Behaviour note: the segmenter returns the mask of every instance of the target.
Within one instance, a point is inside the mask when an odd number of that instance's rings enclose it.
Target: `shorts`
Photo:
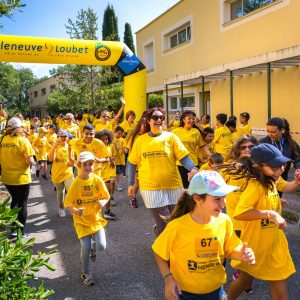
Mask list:
[[[47,160],[38,160],[38,164],[41,164],[47,162]]]
[[[125,166],[123,165],[116,165],[116,173],[117,175],[124,174],[125,170]]]
[[[220,287],[220,288],[209,293],[203,294],[197,294],[191,293],[184,291],[183,290],[181,295],[178,295],[180,300],[221,300],[224,292],[223,286]]]

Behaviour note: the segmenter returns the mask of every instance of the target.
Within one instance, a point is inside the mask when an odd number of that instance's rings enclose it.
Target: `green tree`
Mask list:
[[[163,94],[161,93],[152,93],[154,94],[149,94],[148,97],[148,106],[149,108],[158,107],[163,107]]]
[[[17,112],[21,112],[25,115],[29,113],[29,103],[28,88],[33,85],[37,83],[37,80],[30,69],[24,68],[17,70],[11,65],[7,63],[0,63],[0,100],[4,105],[8,111],[11,115]]]
[[[135,49],[133,37],[131,27],[132,26],[128,23],[126,23],[125,26],[124,37],[123,42],[130,48],[133,53],[135,53]]]
[[[120,40],[119,36],[118,25],[118,19],[116,16],[113,6],[108,4],[104,12],[102,27],[102,39],[105,40],[118,41]]]
[[[4,16],[11,18],[14,12],[14,10],[17,10],[22,12],[21,8],[27,6],[24,4],[22,4],[20,0],[8,1],[10,0],[0,0],[0,18]],[[4,27],[3,26],[0,22],[0,28]]]

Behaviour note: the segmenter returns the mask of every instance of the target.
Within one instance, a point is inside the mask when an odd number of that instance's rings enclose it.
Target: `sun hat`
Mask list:
[[[10,128],[15,129],[23,126],[23,124],[21,120],[17,117],[12,117],[8,122],[7,124]]]
[[[221,197],[226,195],[235,190],[239,189],[238,187],[230,185],[227,185],[223,178],[222,177],[218,172],[214,171],[203,170],[198,173],[194,175],[190,182],[188,190],[188,195],[199,194],[197,195],[208,194],[214,196],[219,196]]]
[[[45,127],[41,127],[38,129],[38,133],[47,133],[47,129]]]
[[[58,132],[58,136],[61,136],[59,137],[64,136],[68,136],[68,132],[66,130],[62,129],[61,128]]]
[[[69,118],[74,119],[74,115],[71,113],[67,113],[65,116],[65,118]]]
[[[78,161],[81,162],[85,162],[91,160],[95,160],[95,155],[94,157],[93,153],[86,151],[80,153]]]
[[[263,163],[273,168],[277,168],[281,166],[286,163],[291,161],[291,159],[282,155],[281,151],[273,145],[265,143],[262,143],[252,148],[251,153],[251,158],[253,162],[257,164],[259,163]]]

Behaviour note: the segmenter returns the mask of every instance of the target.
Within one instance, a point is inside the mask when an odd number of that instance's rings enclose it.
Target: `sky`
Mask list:
[[[0,30],[0,34],[11,35],[61,38],[69,38],[66,32],[65,26],[69,18],[75,21],[79,11],[82,9],[86,10],[89,6],[98,15],[98,35],[100,40],[102,36],[102,26],[103,14],[108,3],[112,5],[118,18],[119,34],[121,41],[123,40],[125,22],[128,22],[131,26],[134,37],[136,32],[181,0],[153,0],[149,1],[137,0],[21,0],[22,3],[27,5],[22,9],[22,12],[15,11],[12,18],[4,17],[0,17],[0,22],[3,26]],[[49,70],[59,65],[20,63],[13,63],[15,68],[30,68],[37,77],[49,76]]]

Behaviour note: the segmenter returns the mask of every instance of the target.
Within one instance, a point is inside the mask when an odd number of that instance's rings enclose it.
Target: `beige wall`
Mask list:
[[[163,84],[165,79],[174,78],[178,75],[187,74],[226,63],[255,56],[300,44],[300,20],[298,13],[300,10],[300,1],[296,0],[280,0],[272,5],[236,20],[223,27],[223,19],[221,9],[223,0],[183,0],[161,16],[145,27],[137,32],[137,43],[138,57],[143,61],[143,46],[146,41],[153,39],[155,52],[155,67],[154,71],[148,73],[147,82],[147,89],[152,88]],[[192,31],[192,41],[188,43],[184,46],[180,46],[163,54],[162,36],[164,31],[183,19],[191,17]]]

